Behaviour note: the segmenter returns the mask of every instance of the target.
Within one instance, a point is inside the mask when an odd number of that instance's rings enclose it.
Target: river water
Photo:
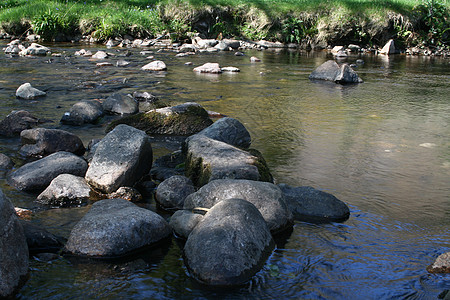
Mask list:
[[[351,64],[361,57],[366,62],[355,69],[365,82],[358,85],[343,86],[332,83],[309,81],[308,76],[312,70],[331,57],[326,52],[268,51],[248,51],[245,56],[235,56],[231,53],[203,54],[181,58],[169,51],[140,54],[141,49],[130,49],[132,56],[121,57],[125,50],[108,49],[117,56],[109,59],[113,63],[122,58],[132,63],[126,67],[96,67],[96,62],[86,58],[73,56],[74,52],[86,46],[50,45],[54,52],[62,52],[62,57],[8,58],[0,53],[0,116],[2,120],[11,110],[24,109],[39,117],[55,121],[43,126],[68,130],[80,136],[86,146],[90,139],[104,136],[105,123],[78,128],[59,125],[60,118],[75,102],[85,99],[103,99],[115,92],[148,91],[173,104],[194,100],[208,109],[239,119],[249,129],[253,140],[252,147],[262,152],[277,182],[298,186],[308,185],[331,193],[348,204],[351,210],[350,219],[344,223],[316,224],[297,222],[291,232],[277,238],[277,247],[260,272],[245,286],[224,290],[212,289],[196,284],[189,276],[182,262],[182,244],[174,239],[169,245],[128,261],[110,262],[75,261],[62,258],[49,263],[32,259],[30,278],[18,295],[19,299],[267,299],[436,299],[440,292],[450,287],[450,275],[428,274],[425,268],[440,254],[450,250],[450,60],[442,58],[396,56],[392,57],[365,55],[346,58]],[[33,201],[35,196],[14,190],[1,179],[0,186],[14,205],[37,210],[32,221],[61,236],[68,237],[71,229],[89,208],[44,209]],[[234,66],[242,69],[238,74],[200,75],[192,72],[192,68],[206,62],[218,62],[222,66]],[[24,82],[29,82],[35,87],[47,91],[47,97],[34,101],[17,100],[14,95],[16,88]],[[18,166],[22,163],[17,151],[21,147],[19,138],[0,138],[0,151],[11,156]],[[166,62],[169,71],[161,73],[148,73],[139,69],[149,61],[149,54]],[[154,150],[156,157],[177,149],[172,139],[155,139]],[[258,56],[263,62],[250,63],[250,56]],[[152,199],[146,207],[156,209]],[[194,66],[184,65],[190,60]]]

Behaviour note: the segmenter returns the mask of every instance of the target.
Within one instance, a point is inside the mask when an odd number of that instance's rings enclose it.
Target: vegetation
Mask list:
[[[321,41],[325,43],[342,42],[372,44],[383,43],[389,38],[395,38],[405,44],[421,44],[429,46],[448,46],[450,37],[450,0],[3,0],[0,4],[0,22],[4,31],[10,34],[18,36],[30,33],[38,34],[47,41],[69,39],[76,35],[91,36],[101,41],[111,38],[129,35],[135,38],[151,38],[164,34],[175,40],[182,40],[196,32],[208,37],[234,37],[252,40],[267,39],[299,44],[310,41]]]

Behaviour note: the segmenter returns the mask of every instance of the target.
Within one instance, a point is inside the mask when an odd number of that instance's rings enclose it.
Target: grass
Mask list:
[[[342,31],[341,35],[345,40],[368,43],[381,42],[381,31],[389,30],[406,41],[416,38],[416,43],[440,43],[448,46],[450,0],[115,0],[65,0],[3,0],[0,4],[0,22],[5,31],[14,35],[22,35],[23,31],[39,33],[47,40],[54,40],[58,34],[73,35],[77,34],[90,35],[101,40],[128,34],[137,38],[154,37],[162,33],[171,33],[174,39],[185,39],[190,31],[196,31],[213,37],[220,33],[224,36],[251,39],[258,39],[262,38],[300,43],[304,40],[321,37],[328,42],[333,42],[331,31]],[[205,29],[198,28],[201,20],[209,27]],[[381,28],[374,29],[375,24]]]

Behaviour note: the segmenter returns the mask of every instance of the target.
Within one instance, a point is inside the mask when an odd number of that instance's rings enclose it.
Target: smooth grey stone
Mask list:
[[[171,217],[169,224],[172,228],[177,236],[184,239],[187,239],[189,235],[198,223],[199,221],[203,219],[203,215],[199,214],[186,210],[177,210]]]
[[[110,114],[136,114],[139,110],[139,106],[136,100],[132,96],[128,95],[123,95],[119,93],[114,93],[106,99],[103,103],[103,112]]]
[[[90,199],[91,195],[91,189],[83,177],[81,177],[69,174],[62,174],[53,179],[48,187],[36,198],[37,202],[48,205],[64,207],[73,206],[77,206],[86,203]]]
[[[70,111],[64,114],[61,119],[61,123],[71,125],[75,125],[79,126],[88,123],[95,123],[98,119],[104,115],[102,103],[98,101],[92,100],[86,100],[75,103],[71,108]]]
[[[318,67],[309,75],[309,79],[314,80],[324,80],[331,81],[342,84],[355,83],[363,83],[362,79],[360,79],[355,71],[347,64],[343,64],[340,66],[333,60],[329,60]]]
[[[46,94],[46,92],[39,90],[33,87],[32,87],[30,83],[23,83],[16,91],[16,97],[23,99],[30,100],[40,97],[45,96]]]

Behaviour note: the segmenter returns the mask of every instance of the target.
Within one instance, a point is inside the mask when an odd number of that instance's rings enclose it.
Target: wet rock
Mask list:
[[[195,72],[202,73],[206,73],[217,74],[222,73],[222,71],[218,63],[206,63],[201,66],[197,67],[192,70]]]
[[[31,220],[33,213],[30,209],[21,208],[17,207],[13,208],[15,209],[16,213],[19,218],[20,219],[27,220]]]
[[[226,178],[233,179],[245,179],[267,181],[272,181],[272,177],[265,162],[262,157],[254,155],[249,152],[223,142],[212,139],[202,135],[194,135],[189,138],[184,145],[186,160],[186,174],[193,181],[196,186],[201,186],[213,180]]]
[[[242,56],[246,55],[242,52],[238,52],[240,51],[234,53],[236,54],[233,55],[238,56]]]
[[[189,235],[198,223],[199,221],[203,219],[203,215],[199,214],[186,210],[177,210],[171,217],[169,224],[177,236],[184,239],[187,239]]]
[[[23,99],[30,100],[40,97],[46,96],[46,92],[37,89],[33,87],[32,87],[30,83],[23,83],[16,91],[16,97]]]
[[[31,223],[30,221],[20,220],[20,222],[23,228],[30,255],[33,255],[39,253],[55,253],[62,249],[63,245],[62,238],[56,236],[49,232],[45,229]]]
[[[8,183],[20,190],[28,192],[42,192],[51,182],[56,177],[61,174],[72,174],[78,176],[84,176],[87,169],[87,164],[85,160],[72,153],[61,151],[50,155],[36,161],[28,163],[24,165],[8,176]]]
[[[159,98],[156,96],[147,92],[133,92],[133,98],[134,98],[138,101],[139,109],[140,112],[147,112],[151,110],[156,109],[158,106]]]
[[[99,143],[85,177],[89,185],[104,193],[111,193],[116,191],[119,187],[126,186],[132,186],[147,173],[151,168],[153,156],[152,155],[152,149],[149,136],[142,131],[126,125],[118,125],[115,129],[108,133]]]
[[[107,67],[112,66],[114,65],[110,62],[100,62],[102,63],[97,63],[96,66],[99,67]]]
[[[11,159],[6,155],[2,153],[0,153],[0,171],[3,170],[8,170],[12,168],[13,167],[13,163]]]
[[[129,95],[125,95],[118,93],[114,93],[106,99],[103,103],[103,112],[110,114],[136,114],[139,110],[139,106],[137,102],[134,98]]]
[[[286,48],[286,45],[280,42],[272,42],[264,40],[260,40],[257,44],[265,48]]]
[[[27,157],[42,157],[60,151],[64,151],[73,153],[77,155],[84,155],[85,149],[83,143],[79,137],[66,131],[57,129],[36,128],[24,130],[20,133],[21,141],[23,145],[20,150],[21,154]]]
[[[175,175],[165,180],[159,184],[156,190],[156,201],[165,209],[171,210],[174,209],[182,209],[184,205],[184,201],[187,196],[195,192],[195,189],[191,180],[185,176]]]
[[[229,45],[225,42],[222,39],[221,41],[217,41],[219,42],[213,47],[216,49],[220,51],[229,51],[230,49]]]
[[[167,70],[167,68],[166,64],[162,61],[154,61],[142,67],[141,69],[147,71],[163,71]]]
[[[108,195],[108,198],[119,198],[124,199],[128,201],[134,202],[138,202],[142,201],[143,197],[137,189],[130,187],[121,187],[116,191]]]
[[[144,131],[150,135],[158,134],[159,135],[178,135],[182,136],[191,135],[200,131],[212,124],[212,120],[210,119],[206,110],[197,103],[188,102],[186,103],[170,107],[152,110],[144,113],[139,113],[131,116],[127,116],[118,120],[114,121],[109,125],[107,130],[109,130],[120,124],[126,124]]]
[[[109,55],[104,51],[97,51],[93,56],[92,54],[92,59],[99,59],[99,60],[108,58]]]
[[[449,252],[439,255],[433,264],[427,267],[427,271],[431,273],[450,273],[450,252]]]
[[[123,256],[147,246],[150,246],[158,242],[171,235],[171,228],[163,218],[157,214],[147,209],[141,208],[126,200],[122,199],[106,199],[94,203],[88,212],[75,226],[72,230],[64,250],[76,255],[94,257],[118,257]]]
[[[287,206],[293,214],[296,220],[316,223],[339,222],[347,220],[350,214],[350,210],[346,204],[331,194],[307,186],[303,187],[293,187],[283,184],[278,185],[284,194]]]
[[[13,295],[16,290],[24,281],[28,273],[29,259],[29,253],[23,228],[16,214],[13,206],[10,201],[6,198],[0,189],[0,227],[2,231],[0,238],[0,298],[5,298]]]
[[[71,125],[79,126],[88,123],[95,123],[98,119],[104,115],[103,108],[102,104],[100,102],[93,100],[84,100],[74,104],[71,108],[70,111],[65,113],[61,119],[61,123]]]
[[[309,75],[309,79],[314,80],[324,80],[331,81],[342,84],[353,83],[361,83],[363,82],[348,64],[343,64],[340,66],[333,60],[329,60],[321,65],[317,68]]]
[[[27,55],[36,56],[45,56],[49,53],[51,52],[49,48],[38,44],[36,43],[32,43],[29,47],[23,50],[18,54],[21,56],[29,56]]]
[[[90,198],[92,193],[91,189],[83,177],[81,177],[69,174],[61,174],[51,181],[50,185],[37,197],[36,201],[43,204],[48,205],[62,207],[78,206],[86,203]]]
[[[19,44],[12,44],[10,43],[5,49],[5,51],[4,49],[5,54],[9,54],[18,55],[21,50],[19,47]]]
[[[361,47],[359,45],[351,44],[349,45],[348,45],[347,49],[352,52],[359,52],[361,51]]]
[[[116,64],[117,67],[125,67],[129,65],[131,63],[122,59],[121,59],[117,61]]]
[[[80,50],[75,52],[74,55],[76,56],[80,56],[89,57],[93,55],[91,51],[89,50],[82,49]]]
[[[107,44],[105,44],[107,48],[116,47],[121,43],[118,41],[109,39],[106,43]]]
[[[218,43],[218,41],[214,39],[201,39],[200,37],[196,37],[193,41],[193,43],[197,48],[201,49],[205,49],[216,46]]]
[[[30,112],[23,110],[18,111],[13,111],[4,118],[0,123],[0,136],[5,136],[10,137],[14,136],[19,135],[21,131],[32,128],[42,122],[40,119],[34,116]]]
[[[395,54],[396,50],[395,48],[394,41],[391,39],[386,43],[380,52],[380,54],[391,55],[391,54]]]
[[[260,59],[256,57],[252,56],[250,59],[251,62],[261,62],[261,59]]]
[[[179,51],[180,53],[195,52],[196,50],[195,46],[192,44],[183,44],[179,49]]]
[[[331,51],[331,52],[335,54],[337,53],[345,50],[344,46],[334,46]]]
[[[225,286],[240,285],[251,279],[260,269],[275,246],[270,232],[260,212],[250,202],[240,199],[226,199],[213,206],[205,215],[189,235],[184,248],[184,257],[186,266],[193,277],[202,283],[209,285]]]
[[[225,117],[218,120],[208,127],[197,134],[202,135],[215,140],[219,141],[241,148],[245,149],[251,146],[251,138],[250,134],[242,123],[236,119],[228,117]],[[187,141],[188,142],[190,138],[188,138]]]
[[[240,72],[240,69],[235,67],[231,67],[231,66],[229,67],[225,67],[221,68],[221,71],[224,72],[229,72],[231,73]]]
[[[284,195],[279,187],[271,183],[246,180],[239,180],[224,179],[211,181],[196,192],[186,197],[184,205],[184,209],[193,209],[197,207],[210,208],[223,200],[231,198],[239,198],[251,202],[260,211],[272,233],[280,232],[288,228],[292,225],[293,217],[285,202]]]

